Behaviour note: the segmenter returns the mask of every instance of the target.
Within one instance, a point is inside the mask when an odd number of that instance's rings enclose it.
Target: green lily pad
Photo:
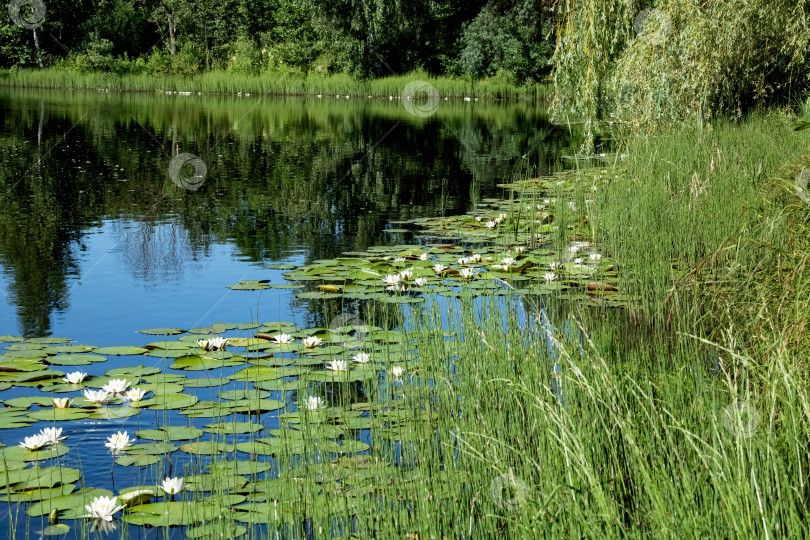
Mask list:
[[[181,329],[175,328],[151,328],[149,329],[140,330],[140,333],[148,335],[176,335],[184,333],[185,331]]]
[[[232,451],[234,447],[223,442],[213,441],[198,441],[184,444],[180,446],[180,450],[187,453],[192,454],[213,455]]]
[[[202,436],[204,432],[196,427],[184,426],[164,426],[157,429],[147,429],[136,432],[136,436],[143,439],[147,439],[159,441],[184,440],[189,440],[196,439]]]
[[[222,474],[230,476],[241,475],[253,475],[265,472],[272,468],[272,463],[265,461],[233,460],[227,461],[217,461],[208,465],[208,469],[213,475]]]
[[[123,466],[145,466],[152,465],[161,461],[161,456],[144,454],[145,455],[126,455],[116,459],[116,464]]]
[[[263,429],[263,425],[249,422],[217,422],[219,423],[208,424],[204,426],[204,431],[216,434],[223,434],[227,435],[238,434],[253,433]]]
[[[110,347],[102,347],[94,350],[95,354],[116,356],[139,355],[146,353],[147,349],[141,347],[131,346],[114,346]]]
[[[184,526],[202,523],[217,519],[227,519],[230,514],[228,506],[221,503],[210,503],[203,499],[193,501],[168,501],[136,505],[129,508],[122,518],[124,522],[135,525],[155,527]]]
[[[91,413],[92,412],[85,409],[74,407],[69,408],[63,408],[41,409],[28,413],[28,417],[37,420],[49,421],[50,422],[76,420],[90,417]]]
[[[69,526],[64,524],[55,524],[51,525],[36,533],[42,536],[62,536],[66,534],[71,530]]]
[[[117,378],[138,379],[147,376],[160,373],[160,369],[156,367],[146,367],[142,365],[136,366],[128,366],[111,369],[105,372],[105,375],[111,378]]]
[[[76,517],[80,517],[82,514],[86,513],[85,506],[91,503],[94,498],[102,496],[113,496],[112,492],[104,489],[96,488],[85,488],[79,490],[72,494],[45,499],[40,502],[30,505],[27,511],[30,517],[49,515],[53,510],[60,511],[71,509],[75,510]]]
[[[102,362],[108,359],[104,356],[93,354],[60,354],[62,355],[50,356],[47,358],[47,362],[52,365],[74,366],[81,365],[88,365],[97,362]]]
[[[156,395],[152,398],[130,404],[133,406],[149,408],[151,410],[181,409],[194,405],[198,400],[197,396],[178,393],[169,393],[165,394]]]
[[[37,338],[33,338],[26,340],[30,343],[43,344],[57,344],[68,343],[73,340],[67,338],[53,337],[39,337]]]
[[[185,532],[186,537],[192,539],[211,539],[215,538],[225,540],[239,538],[243,537],[247,532],[247,527],[226,521],[218,521],[216,522],[187,528]]]
[[[189,388],[193,388],[212,387],[222,386],[230,382],[222,378],[214,377],[200,377],[198,378],[187,378],[184,382],[184,386]]]
[[[232,290],[261,290],[268,289],[271,287],[267,284],[271,281],[269,280],[241,280],[235,284],[226,286]]]
[[[262,381],[283,378],[284,374],[277,369],[264,366],[251,366],[238,371],[226,378],[233,381],[250,382]]]

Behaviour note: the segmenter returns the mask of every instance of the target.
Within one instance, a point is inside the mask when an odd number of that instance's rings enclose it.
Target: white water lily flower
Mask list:
[[[63,380],[70,384],[79,384],[86,378],[87,374],[79,371],[74,371],[76,372],[67,373]]]
[[[569,247],[569,251],[572,253],[576,253],[579,251],[580,247],[581,246],[575,245],[573,245]]]
[[[119,432],[108,437],[105,446],[111,450],[115,453],[118,453],[122,451],[130,445],[130,439],[127,432]]]
[[[508,217],[506,213],[502,213],[500,214],[499,214],[498,218],[502,221],[506,219]]]
[[[221,337],[216,337],[209,340],[209,345],[210,343],[211,350],[225,350],[229,338]]]
[[[414,281],[415,285],[416,285],[420,287],[425,287],[423,286],[427,285],[428,280],[425,278],[418,278]]]
[[[361,352],[352,357],[352,360],[358,363],[367,363],[369,362],[371,358],[369,354],[367,353]]]
[[[482,258],[482,256],[478,253],[473,253],[471,257],[470,258],[471,261],[475,263],[481,262]]]
[[[133,388],[127,391],[125,395],[126,399],[130,401],[135,402],[142,400],[147,392],[139,388]]]
[[[546,282],[549,283],[557,279],[557,275],[556,274],[552,272],[553,273],[545,273],[543,276]]]
[[[410,270],[402,270],[399,275],[402,281],[407,281],[413,278],[413,272]]]
[[[526,249],[522,246],[518,246],[514,248],[515,252],[517,255],[521,255],[524,251]]]
[[[503,258],[501,262],[503,263],[504,267],[508,267],[512,265],[516,260],[515,259],[510,257],[505,257],[507,258]]]
[[[464,268],[460,270],[460,274],[463,278],[468,279],[474,276],[476,274],[475,273],[474,269],[470,268]]]
[[[344,371],[348,370],[348,363],[344,360],[333,360],[327,365],[327,369],[334,371]]]
[[[568,206],[572,211],[576,211],[577,209],[576,205],[574,201],[570,201],[568,202]]]
[[[25,437],[24,441],[19,443],[19,446],[31,451],[35,451],[40,449],[49,443],[49,440],[45,436],[40,433],[29,437]]]
[[[492,229],[493,229],[497,226],[498,222],[494,221],[488,221],[486,224],[487,228]]]
[[[399,284],[402,278],[399,274],[389,274],[384,277],[384,281],[387,285],[391,286]]]
[[[202,349],[206,351],[212,351],[225,350],[227,343],[228,339],[221,337],[216,337],[209,340],[200,339],[196,342],[198,346]]]
[[[562,267],[562,263],[555,261],[551,263],[550,262],[549,266],[552,271],[555,271]]]
[[[576,264],[581,264],[583,260],[582,258],[576,258],[572,261]]]
[[[100,403],[106,400],[109,395],[108,391],[102,390],[97,391],[89,390],[84,390],[83,392],[84,398],[93,403]]]
[[[404,368],[400,366],[393,366],[391,369],[391,373],[394,378],[396,379],[400,379],[404,373]]]
[[[305,404],[306,409],[313,411],[313,410],[317,410],[321,408],[325,405],[325,401],[321,397],[315,396],[309,396]]]
[[[437,264],[435,265],[434,265],[433,269],[435,273],[439,274],[447,268],[442,264]]]
[[[478,217],[475,217],[475,221],[480,222],[484,219],[480,216],[476,216]]]
[[[457,263],[461,266],[465,266],[469,261],[469,259],[462,257],[457,260]]]
[[[45,438],[48,444],[55,445],[59,443],[59,441],[63,440],[67,437],[60,436],[63,430],[62,428],[50,427],[52,428],[45,428],[41,430],[39,435]]]
[[[426,261],[427,259],[428,261],[428,254],[426,253],[424,253],[420,255],[420,260]]]
[[[314,348],[319,346],[323,343],[322,339],[316,336],[310,336],[302,341],[305,347],[310,348]]]
[[[601,254],[595,253],[594,253],[589,256],[590,260],[595,261],[597,261],[601,259]]]
[[[393,260],[393,262],[404,262],[407,260],[403,257],[398,257]]]
[[[102,389],[103,390],[110,394],[123,394],[126,390],[130,383],[125,379],[111,379],[108,383],[103,386]]]
[[[271,339],[274,343],[279,344],[288,344],[293,342],[294,340],[291,335],[282,333],[274,336]]]
[[[53,398],[53,403],[55,408],[68,408],[72,402],[74,400],[67,398]]]
[[[85,505],[85,510],[90,513],[82,517],[85,517],[108,522],[112,521],[114,514],[123,509],[126,505],[117,505],[117,497],[112,497],[101,496],[94,498],[90,505]]]
[[[168,477],[162,481],[161,487],[164,492],[169,495],[174,495],[182,491],[184,480],[182,477],[176,477],[170,478]]]

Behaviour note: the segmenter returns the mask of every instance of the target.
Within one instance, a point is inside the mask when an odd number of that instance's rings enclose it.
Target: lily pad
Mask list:
[[[109,347],[102,347],[94,350],[94,353],[102,355],[120,356],[135,355],[140,355],[146,353],[147,349],[141,347],[131,346],[113,346]]]
[[[159,441],[184,440],[189,440],[196,439],[202,436],[204,432],[199,428],[187,426],[164,426],[157,429],[147,429],[136,432],[136,436],[143,439],[147,439]]]

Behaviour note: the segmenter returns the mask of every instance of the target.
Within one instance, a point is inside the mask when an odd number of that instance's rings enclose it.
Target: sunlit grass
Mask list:
[[[0,70],[0,85],[33,88],[66,88],[109,91],[164,92],[186,92],[210,94],[221,94],[316,95],[327,97],[378,97],[398,99],[407,85],[415,81],[423,81],[433,86],[441,98],[500,99],[545,99],[549,94],[549,87],[536,83],[518,86],[504,78],[470,79],[432,76],[426,73],[418,72],[367,80],[359,80],[344,74],[323,75],[316,74],[265,73],[257,75],[247,75],[218,71],[207,72],[194,76],[159,76],[142,74],[84,73],[58,68],[51,68],[46,70]]]

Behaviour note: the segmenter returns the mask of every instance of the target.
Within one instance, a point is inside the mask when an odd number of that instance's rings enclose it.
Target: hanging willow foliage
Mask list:
[[[564,0],[557,30],[557,47],[553,58],[555,94],[551,110],[556,120],[585,120],[587,140],[584,150],[592,150],[592,138],[599,121],[611,111],[635,128],[654,127],[663,123],[703,122],[719,115],[738,117],[753,107],[788,103],[801,99],[810,85],[810,0],[660,0],[641,25],[637,17],[643,4],[628,0]]]
[[[607,111],[609,100],[609,77],[615,63],[628,42],[632,39],[632,23],[638,12],[638,2],[630,0],[564,0],[558,20],[556,50],[551,62],[554,68],[553,79],[555,91],[551,107],[552,116],[556,121],[575,120],[585,120],[586,141],[583,150],[589,153],[593,151],[593,139],[595,124]]]
[[[790,2],[783,0],[730,0],[710,2],[697,2],[693,0],[666,0],[645,25],[644,32],[629,44],[616,66],[613,83],[616,111],[621,117],[639,127],[650,127],[665,122],[703,122],[719,115],[738,117],[751,108],[787,103],[801,97],[808,81],[810,30],[810,1]]]

